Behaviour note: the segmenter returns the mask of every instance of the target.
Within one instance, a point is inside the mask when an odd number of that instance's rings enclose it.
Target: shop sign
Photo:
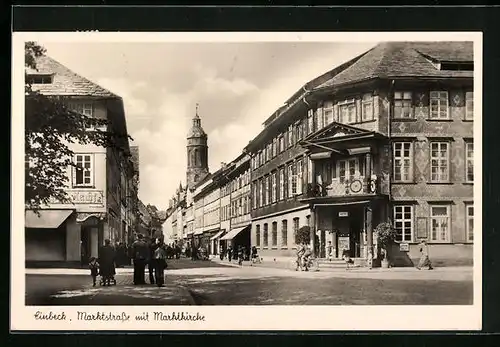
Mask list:
[[[400,251],[404,252],[408,252],[409,250],[409,244],[407,243],[400,243],[399,245]]]
[[[349,213],[347,212],[339,212],[338,216],[341,217],[348,217],[349,215]]]
[[[103,204],[104,199],[103,196],[103,191],[85,191],[82,190],[78,191],[69,191],[68,194],[71,201],[76,204]]]

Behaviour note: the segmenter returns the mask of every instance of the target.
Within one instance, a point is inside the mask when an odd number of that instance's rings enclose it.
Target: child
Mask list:
[[[95,257],[91,257],[89,263],[89,267],[91,274],[91,276],[93,281],[93,285],[95,288],[96,284],[96,279],[99,274],[99,263],[98,263],[96,258]]]

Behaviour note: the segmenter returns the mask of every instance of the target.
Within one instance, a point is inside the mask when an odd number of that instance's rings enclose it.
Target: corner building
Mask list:
[[[318,256],[324,257],[330,241],[334,249],[334,257],[341,257],[345,248],[356,258],[365,258],[371,249],[377,258],[379,251],[375,229],[379,223],[390,220],[397,232],[397,245],[389,252],[394,265],[408,265],[419,259],[418,242],[423,239],[429,243],[432,260],[439,265],[471,264],[474,233],[474,201],[473,196],[474,168],[473,46],[472,42],[392,42],[381,44],[307,83],[264,123],[264,128],[245,149],[251,156],[252,231],[251,243],[259,248],[261,254],[271,256],[295,256],[295,231],[305,224],[311,227],[312,244]]]

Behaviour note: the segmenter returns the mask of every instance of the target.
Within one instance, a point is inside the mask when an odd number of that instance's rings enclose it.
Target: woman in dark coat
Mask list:
[[[116,275],[115,269],[116,253],[114,247],[112,247],[109,239],[104,240],[104,244],[99,253],[100,274],[103,279],[103,285],[110,285],[110,283],[114,278],[115,273]]]

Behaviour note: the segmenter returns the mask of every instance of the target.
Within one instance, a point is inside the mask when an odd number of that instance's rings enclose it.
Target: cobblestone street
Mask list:
[[[341,270],[334,272],[295,272],[287,269],[245,266],[241,267],[223,265],[212,262],[192,262],[186,259],[172,260],[166,274],[166,285],[162,289],[152,285],[136,286],[132,285],[132,268],[118,269],[117,286],[107,287],[93,287],[87,272],[80,270],[30,270],[26,276],[27,286],[26,305],[304,305],[437,305],[472,304],[473,290],[471,268],[443,268],[425,272],[412,269],[369,270],[359,269],[349,271]]]

